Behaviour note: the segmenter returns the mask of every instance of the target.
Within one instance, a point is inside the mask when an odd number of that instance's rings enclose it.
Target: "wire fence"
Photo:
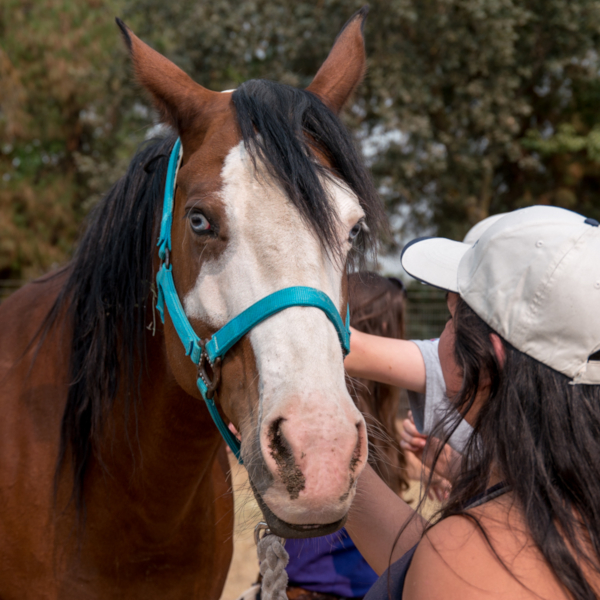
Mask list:
[[[442,290],[416,283],[407,287],[408,300],[406,314],[406,339],[431,339],[439,337],[446,324],[449,314],[446,302],[446,292]]]

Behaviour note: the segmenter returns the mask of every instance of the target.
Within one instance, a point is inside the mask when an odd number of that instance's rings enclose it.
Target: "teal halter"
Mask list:
[[[222,358],[229,349],[247,333],[258,324],[279,312],[293,306],[307,306],[321,309],[336,328],[344,356],[350,352],[349,308],[347,308],[346,321],[344,325],[336,306],[326,294],[314,288],[299,286],[286,288],[275,292],[258,301],[231,320],[208,339],[202,340],[198,337],[187,318],[175,288],[170,260],[171,242],[171,230],[176,177],[182,155],[180,140],[177,139],[171,153],[167,172],[160,234],[158,242],[159,254],[162,264],[156,276],[158,295],[156,307],[164,324],[165,305],[186,352],[198,369],[197,385],[207,406],[213,420],[225,441],[241,464],[240,443],[224,423],[214,402],[214,393],[219,381]],[[212,379],[207,372],[207,364],[212,372]]]

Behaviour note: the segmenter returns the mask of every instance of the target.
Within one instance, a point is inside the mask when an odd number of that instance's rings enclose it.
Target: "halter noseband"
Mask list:
[[[203,340],[198,337],[186,316],[174,284],[170,259],[174,193],[177,173],[182,159],[181,141],[177,139],[171,153],[167,172],[160,234],[158,242],[159,254],[162,264],[156,276],[158,292],[156,307],[164,324],[165,305],[175,328],[184,346],[186,353],[198,368],[197,384],[213,420],[225,441],[241,464],[240,443],[224,423],[214,402],[214,394],[219,382],[222,358],[229,349],[247,333],[258,324],[279,312],[293,306],[315,307],[321,309],[336,328],[344,356],[350,352],[349,306],[347,310],[345,325],[332,300],[324,293],[314,288],[301,286],[289,287],[275,292],[258,301],[231,320],[209,338]],[[207,365],[212,373],[212,379],[207,370]]]

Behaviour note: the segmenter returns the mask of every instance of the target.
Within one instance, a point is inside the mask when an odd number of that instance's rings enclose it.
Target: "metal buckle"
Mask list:
[[[217,388],[220,382],[221,370],[221,358],[219,357],[212,363],[205,348],[209,340],[200,340],[199,344],[202,350],[198,366],[198,376],[204,383],[207,389],[206,394],[207,398],[212,399]],[[207,366],[210,368],[211,374],[207,373]]]
[[[270,529],[265,521],[260,521],[256,526],[254,532],[254,540],[256,545],[258,545],[259,541],[271,533]]]
[[[258,545],[259,541],[263,539],[269,535],[273,535],[268,525],[265,521],[260,521],[256,526],[254,530],[254,540],[256,545]],[[285,546],[286,539],[276,536],[279,540],[282,546]]]

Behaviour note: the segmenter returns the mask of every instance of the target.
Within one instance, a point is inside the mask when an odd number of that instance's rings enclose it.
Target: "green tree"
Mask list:
[[[398,238],[426,228],[460,239],[471,226],[486,215],[535,203],[553,203],[600,217],[598,138],[600,124],[597,109],[600,91],[598,44],[600,40],[600,1],[592,0],[374,0],[366,27],[369,72],[346,118],[366,148]],[[359,0],[329,0],[289,3],[261,0],[238,2],[219,0],[210,3],[187,0],[169,4],[151,0],[128,0],[126,14],[135,21],[136,30],[206,86],[219,90],[233,87],[251,77],[266,77],[294,85],[307,85],[327,53],[341,25],[363,3]],[[565,135],[574,135],[573,144],[565,144]]]
[[[409,134],[404,144],[394,144],[373,166],[389,192],[386,196],[391,213],[401,212],[403,203],[412,203],[420,214],[443,234],[460,239],[472,224],[492,213],[510,210],[530,204],[550,202],[599,216],[600,198],[587,190],[571,188],[572,194],[565,203],[564,172],[572,151],[564,146],[543,149],[531,142],[551,136],[561,122],[581,122],[583,133],[592,132],[600,120],[588,109],[598,97],[597,49],[600,38],[600,2],[593,0],[418,0],[411,2],[392,2],[374,42],[374,63],[369,82],[367,119],[375,124],[380,120]],[[598,155],[587,151],[593,147],[593,140],[578,150],[578,160],[598,166]],[[585,119],[580,112],[587,106]]]
[[[471,225],[488,214],[536,203],[552,203],[600,218],[600,156],[599,78],[600,0],[373,0],[365,31],[369,61],[368,75],[344,117],[365,149],[390,215],[396,243],[423,229],[460,239]],[[0,277],[30,276],[66,259],[85,211],[119,174],[153,120],[149,104],[129,80],[128,61],[112,18],[121,15],[138,35],[173,60],[204,86],[217,90],[233,88],[249,78],[260,77],[305,87],[324,59],[341,26],[364,0],[322,0],[290,3],[279,0],[176,0],[169,2],[154,0],[0,0]]]
[[[129,133],[135,120],[129,84],[123,86],[126,76],[125,59],[114,23],[116,3],[96,0],[44,0],[33,2],[14,0],[0,0],[0,278],[31,277],[67,260],[81,221],[93,200],[108,187],[136,143]]]

